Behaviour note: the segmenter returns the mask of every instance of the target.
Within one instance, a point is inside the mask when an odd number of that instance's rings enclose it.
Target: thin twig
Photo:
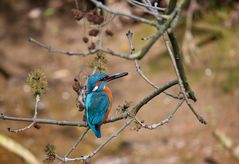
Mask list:
[[[97,27],[99,31],[97,43],[96,48],[99,49],[103,47],[103,41],[104,35],[103,28],[100,26]]]
[[[177,4],[177,0],[170,0],[169,3],[169,4],[165,12],[167,14],[171,14],[174,10],[175,9]]]
[[[119,53],[112,50],[111,49],[99,48],[98,47],[92,50],[83,52],[84,51],[80,52],[77,52],[61,50],[56,48],[54,48],[33,38],[31,36],[29,39],[29,43],[30,42],[36,45],[42,47],[40,48],[44,48],[47,49],[49,53],[56,53],[63,54],[71,56],[73,55],[84,56],[94,55],[96,52],[101,51],[107,53],[105,54],[110,54],[110,55],[122,58],[129,60],[132,60],[127,54]]]
[[[203,117],[198,114],[194,109],[190,103],[188,99],[187,93],[185,92],[187,92],[183,84],[183,82],[181,74],[180,74],[178,66],[176,62],[176,58],[174,54],[171,49],[168,41],[164,40],[172,61],[174,69],[176,73],[177,78],[178,78],[180,89],[187,104],[190,109],[199,121],[200,122],[203,124],[206,124],[206,122]],[[178,57],[177,59],[179,59]]]
[[[176,79],[175,81],[171,81],[164,85],[158,89],[153,91],[152,93],[145,97],[137,104],[136,104],[130,112],[131,113],[134,115],[136,115],[143,105],[144,106],[146,104],[155,97],[162,93],[164,91],[176,84],[178,84],[178,82]]]
[[[83,121],[69,121],[59,120],[43,119],[37,118],[36,120],[35,118],[35,123],[38,124],[52,125],[63,126],[71,126],[86,127],[86,123]],[[33,118],[14,117],[5,115],[2,113],[1,112],[0,119],[5,120],[13,121],[24,122],[33,122]]]
[[[13,129],[9,128],[8,130],[11,132],[17,133],[28,129],[35,125],[37,117],[38,111],[38,104],[40,101],[40,95],[37,94],[35,98],[35,102],[34,115],[32,119],[32,123],[27,126],[23,128],[17,129]]]
[[[86,135],[89,130],[89,128],[85,129],[85,130],[77,140],[72,146],[69,150],[64,157],[65,158],[66,158],[73,152],[83,139],[85,135]],[[64,162],[62,160],[61,164]]]
[[[100,25],[101,28],[105,27],[107,25],[111,22],[113,21],[116,16],[117,15],[111,14],[112,16],[106,21],[101,24]]]
[[[154,5],[153,7],[151,3],[149,0],[142,0],[147,7],[146,7],[148,11],[151,11],[156,19],[159,21],[164,17],[160,16],[163,15],[159,13],[158,10],[154,9]]]
[[[154,34],[153,35],[149,35],[145,37],[142,37],[141,40],[145,41],[146,39],[146,41],[152,38]]]
[[[135,4],[146,7],[147,8],[149,8],[163,12],[167,9],[155,6],[150,6],[146,4],[138,2],[139,1],[133,0],[128,0],[129,3],[134,4]]]
[[[173,51],[171,50],[169,45],[164,41],[168,50],[170,55],[171,55],[172,60],[175,60],[175,64],[174,66],[176,70],[177,68],[178,74],[178,79],[179,77],[182,81],[182,86],[185,90],[185,92],[187,96],[188,97],[194,101],[196,101],[197,100],[194,94],[187,81],[187,80],[182,62],[181,55],[182,57],[181,52],[179,47],[175,36],[172,30],[173,30],[173,28],[177,23],[181,10],[184,5],[186,1],[185,0],[181,0],[179,3],[178,7],[176,7],[177,5],[177,0],[170,0],[169,3],[167,10],[166,9],[166,14],[170,14],[174,12],[176,10],[178,10],[178,14],[176,16],[174,20],[170,26],[171,27],[167,29],[167,33],[171,44],[173,49]],[[164,37],[163,35],[163,39],[165,39]]]
[[[75,161],[84,161],[88,159],[93,157],[94,156],[101,150],[112,140],[115,138],[125,129],[132,123],[134,119],[130,118],[132,119],[130,119],[119,129],[115,132],[109,137],[96,149],[92,152],[87,155],[76,158],[63,158],[59,156],[56,158],[64,162]]]
[[[127,13],[121,12],[114,9],[108,7],[100,2],[96,0],[89,0],[92,2],[98,7],[103,9],[103,10],[111,13],[116,15],[128,17],[132,19],[136,20],[140,22],[145,23],[154,27],[158,28],[158,25],[154,22],[150,21],[147,19],[140,17]]]
[[[154,34],[156,35],[153,35],[143,48],[139,51],[135,53],[130,56],[131,60],[134,59],[139,59],[139,60],[143,58],[155,43],[164,33],[170,26],[173,21],[179,13],[178,14],[178,10],[175,10],[170,16],[170,18],[163,24],[162,25],[160,29]]]
[[[146,13],[153,15],[155,17],[156,17],[154,13],[146,9],[145,8],[143,5],[138,5],[140,4],[135,3],[132,1],[128,0],[129,3],[137,7],[142,10]],[[168,19],[168,17],[164,15],[162,16],[166,18],[164,19]],[[136,0],[135,2],[137,2]]]
[[[158,87],[146,77],[140,67],[138,60],[136,58],[135,63],[136,69],[138,73],[146,82],[150,84],[153,88],[158,89]],[[133,54],[135,50],[134,46],[133,45],[132,39],[133,37],[133,33],[129,30],[126,34],[126,35],[128,39],[131,51],[131,54]],[[175,96],[170,94],[165,91],[162,93],[166,94],[166,95],[176,99],[181,99],[177,96]]]
[[[129,44],[130,48],[130,54],[133,54],[135,52],[135,48],[134,48],[132,40],[133,36],[133,34],[129,29],[128,32],[126,34]]]
[[[177,111],[181,106],[185,100],[184,99],[180,101],[175,108],[171,114],[170,112],[170,114],[167,118],[162,121],[161,122],[150,125],[146,125],[146,124],[140,121],[135,117],[135,121],[139,124],[140,124],[140,126],[146,129],[152,130],[157,128],[170,122],[170,121],[173,117]]]
[[[128,0],[129,3],[141,9],[145,12],[154,16],[157,20],[161,20],[162,18],[164,19],[168,19],[168,16],[167,15],[163,15],[158,12],[160,9],[161,11],[162,13],[162,9],[163,9],[164,12],[165,10],[165,8],[158,8],[158,7],[150,5],[152,4],[150,3],[151,4],[147,3],[141,3],[137,1],[133,0]]]
[[[135,61],[136,70],[141,77],[149,84],[153,87],[153,88],[158,89],[159,87],[155,85],[152,81],[147,78],[143,72],[139,64],[139,62],[140,61],[136,60]],[[175,99],[182,99],[182,97],[176,96],[169,93],[165,91],[163,93],[166,95]]]
[[[47,49],[49,53],[54,53],[65,54],[70,56],[75,55],[86,56],[91,55],[98,51],[98,49],[96,49],[88,51],[82,52],[78,52],[68,51],[62,50],[55,48],[52,47],[37,40],[31,37],[29,37],[29,42],[41,47]]]
[[[35,120],[35,124],[53,125],[60,126],[69,126],[74,127],[72,126],[81,127],[87,127],[87,125],[85,121],[67,121],[61,120],[43,119],[38,118],[36,119]],[[17,117],[7,116],[2,113],[1,112],[0,119],[5,120],[11,121],[26,122],[33,122],[33,118],[29,118]],[[115,122],[120,120],[125,119],[127,118],[127,114],[123,113],[122,114],[114,117],[109,118],[108,120],[103,123],[105,124]]]
[[[78,0],[75,0],[75,3],[76,9],[80,10],[79,9],[79,5]]]

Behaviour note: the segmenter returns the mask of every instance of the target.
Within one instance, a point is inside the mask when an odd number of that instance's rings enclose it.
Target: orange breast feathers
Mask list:
[[[110,105],[108,109],[107,110],[106,114],[104,118],[104,123],[108,118],[109,114],[111,110],[112,104],[112,99],[113,101],[111,90],[106,86],[105,86],[102,91],[106,93],[109,99],[110,103]],[[99,86],[100,86],[101,82],[97,82],[96,85]]]
[[[113,97],[112,96],[111,90],[107,87],[105,86],[102,91],[106,93],[109,99],[110,103],[110,105],[105,116],[104,120],[105,122],[108,118],[109,114],[111,110]]]

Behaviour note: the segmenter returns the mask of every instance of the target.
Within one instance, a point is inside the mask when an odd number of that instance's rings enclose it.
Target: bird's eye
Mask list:
[[[92,91],[94,92],[97,91],[98,88],[97,84]]]

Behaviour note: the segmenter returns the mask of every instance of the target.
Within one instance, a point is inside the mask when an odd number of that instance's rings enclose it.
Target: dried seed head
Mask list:
[[[94,61],[93,61],[88,65],[92,68],[96,68],[101,72],[105,71],[107,68],[107,66],[106,68],[108,62],[106,58],[105,59],[105,54],[102,52],[97,52]]]
[[[89,12],[87,14],[86,12],[86,17],[89,22],[93,22],[94,18],[95,20],[96,15],[93,14],[95,13]]]
[[[84,43],[88,43],[89,42],[89,38],[87,37],[83,37],[82,39]]]
[[[73,90],[78,94],[79,94],[81,86],[79,82],[74,81],[73,85],[72,86]]]
[[[77,93],[76,104],[76,105],[79,110],[79,111],[83,111],[84,110],[84,106],[86,91],[86,86],[85,86],[86,84],[87,76],[82,73],[82,71],[80,71],[76,77],[75,77],[73,82],[73,86],[72,86],[74,91]]]
[[[46,154],[46,156],[47,156],[43,162],[46,163],[50,163],[54,162],[55,158],[56,160],[55,150],[55,146],[51,144],[47,144],[44,150]]]
[[[89,22],[95,24],[99,25],[103,23],[104,19],[104,16],[100,15],[97,15],[99,14],[95,11],[91,12],[86,13],[86,17]]]
[[[76,100],[76,105],[79,111],[81,112],[85,110],[85,109],[84,105],[80,102],[78,101],[78,97]]]
[[[82,73],[80,71],[79,73],[74,79],[72,87],[73,89],[77,94],[78,95],[79,95],[81,91],[84,87],[83,82],[84,84],[83,80],[84,82],[84,75],[80,74]]]
[[[133,128],[132,126],[131,130],[134,130],[138,132],[142,127],[141,124],[136,121],[134,121]]]
[[[37,94],[38,95],[40,96],[46,92],[47,86],[47,81],[44,73],[40,70],[35,70],[33,71],[28,75],[27,82],[30,87],[31,87],[32,91],[36,97]]]
[[[125,104],[121,105],[118,106],[116,110],[117,112],[121,114],[122,113],[126,112],[130,106],[130,102],[126,101],[125,100]]]
[[[103,23],[104,21],[104,17],[102,16],[98,16],[94,18],[96,19],[93,20],[93,23],[99,25]]]
[[[89,31],[89,36],[94,36],[94,37],[98,35],[99,31],[98,29],[93,29]]]
[[[77,9],[72,9],[71,11],[73,16],[75,20],[80,21],[85,15],[85,13],[84,12]]]
[[[40,125],[35,123],[34,125],[34,129],[35,127],[38,131],[41,127]]]
[[[114,34],[112,31],[107,29],[105,32],[106,35],[112,37]]]

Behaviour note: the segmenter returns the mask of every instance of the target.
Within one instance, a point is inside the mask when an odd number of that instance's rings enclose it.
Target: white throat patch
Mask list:
[[[94,92],[97,91],[98,88],[97,84],[92,91]]]

